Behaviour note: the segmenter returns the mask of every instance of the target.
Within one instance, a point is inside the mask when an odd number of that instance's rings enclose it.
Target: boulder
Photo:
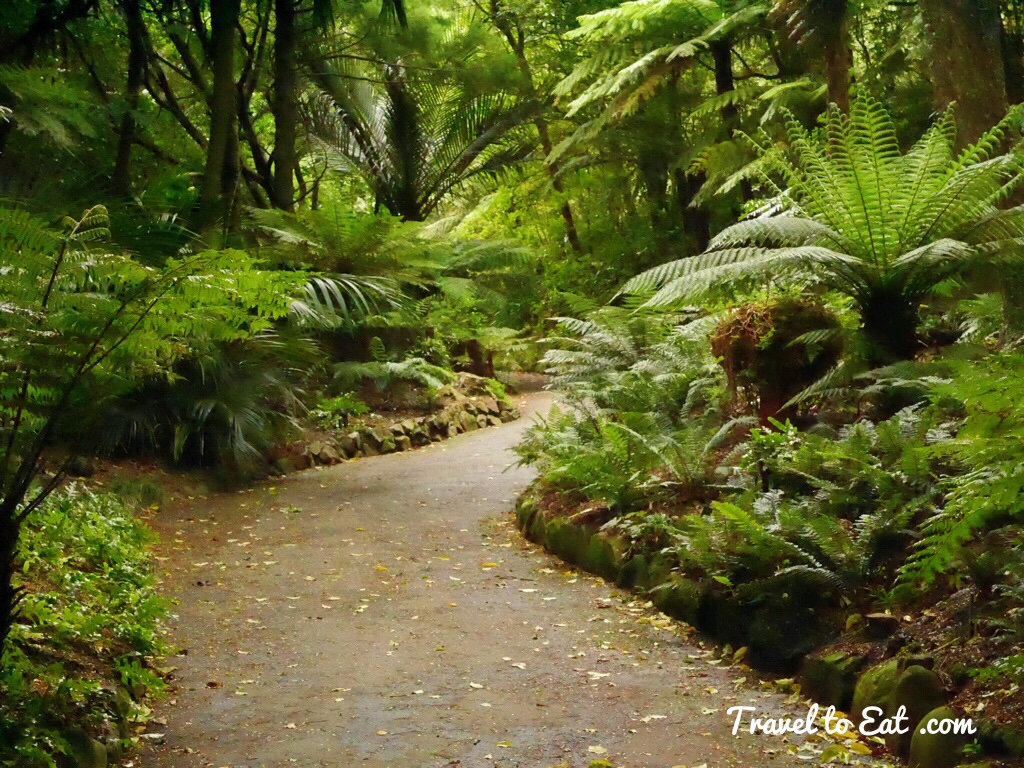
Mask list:
[[[411,438],[406,435],[399,435],[394,440],[395,450],[399,452],[409,450],[412,448],[413,444]]]
[[[545,540],[547,524],[547,519],[544,513],[538,510],[531,519],[525,532],[527,538],[536,543],[543,545]]]
[[[358,455],[362,444],[362,439],[359,432],[352,432],[342,437],[338,443],[338,449],[341,454],[348,458]]]
[[[482,414],[478,414],[475,419],[478,428],[486,428],[488,425],[488,419],[486,415]]]
[[[922,731],[929,722],[954,719],[958,716],[949,706],[943,706],[928,712],[913,729],[909,751],[909,768],[954,768],[960,764],[963,748],[966,743],[966,736],[959,734],[933,734]]]
[[[869,707],[880,707],[884,712],[888,712],[890,700],[895,689],[899,676],[899,662],[894,658],[870,669],[861,676],[855,687],[853,699],[849,713],[851,721],[858,725],[862,719],[863,710]]]
[[[275,469],[282,474],[288,474],[308,469],[312,464],[312,457],[307,453],[301,454],[292,454],[284,456],[275,461]]]
[[[499,426],[504,422],[497,416],[491,415],[486,417],[487,419],[487,424],[490,426]]]
[[[897,712],[901,706],[906,708],[910,732],[903,734],[891,734],[886,736],[886,744],[889,749],[904,759],[908,757],[912,738],[920,722],[928,713],[945,705],[949,699],[942,682],[936,673],[919,665],[911,665],[905,669],[899,677],[891,699],[887,715],[891,716]]]
[[[754,611],[733,594],[728,593],[716,584],[707,585],[702,594],[696,620],[696,626],[718,641],[738,647],[748,645],[751,624],[754,620]],[[765,643],[774,642],[779,629],[768,627],[765,621],[766,626],[762,628],[766,632],[771,628],[771,639],[766,638]]]
[[[487,397],[480,400],[480,405],[486,415],[487,414],[496,416],[501,413],[501,408],[497,400],[492,397]]]
[[[459,424],[462,431],[466,432],[478,429],[479,427],[475,416],[467,411],[462,411],[459,416]]]
[[[382,452],[382,448],[385,440],[391,438],[390,432],[380,428],[372,428],[363,431],[363,441],[365,446],[371,446],[376,449],[378,453]]]
[[[88,478],[94,476],[96,469],[95,464],[88,458],[80,456],[74,456],[68,460],[64,470],[67,475],[78,478]]]
[[[980,740],[996,752],[1009,755],[1015,758],[1024,758],[1024,725],[998,724],[988,720],[982,720],[976,723],[979,733]]]

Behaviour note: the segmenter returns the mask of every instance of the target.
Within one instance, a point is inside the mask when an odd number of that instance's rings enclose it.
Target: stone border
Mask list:
[[[334,439],[318,440],[307,445],[302,453],[287,455],[275,461],[275,468],[283,474],[307,469],[315,465],[333,465],[345,460],[401,452],[453,437],[458,434],[509,422],[519,418],[519,412],[508,403],[489,397],[459,397],[437,412],[428,416],[406,419],[386,427],[374,427],[355,430]]]
[[[940,677],[932,670],[933,660],[927,657],[892,658],[868,668],[866,657],[828,649],[830,639],[784,635],[782,641],[803,646],[789,658],[780,658],[772,643],[764,643],[757,633],[771,629],[771,622],[785,626],[786,616],[765,616],[763,611],[778,612],[778,605],[756,607],[745,603],[714,582],[693,580],[672,572],[672,564],[663,554],[631,554],[628,539],[567,518],[547,515],[540,507],[535,487],[518,497],[515,508],[517,525],[526,538],[564,560],[627,589],[646,595],[661,611],[692,626],[718,643],[747,647],[746,663],[763,671],[777,671],[778,661],[792,662],[803,692],[824,707],[833,706],[853,717],[867,706],[879,706],[888,718],[904,705],[913,728],[906,734],[886,736],[887,747],[914,768],[952,768],[961,764],[964,736],[919,734],[920,726],[930,720],[957,717],[948,704],[950,697]],[[987,753],[1024,758],[1024,729],[997,725],[977,718],[978,740]]]

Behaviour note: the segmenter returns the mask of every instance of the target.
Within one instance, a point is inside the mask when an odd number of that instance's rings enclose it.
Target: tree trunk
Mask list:
[[[240,0],[211,0],[211,46],[213,54],[213,89],[210,99],[210,128],[206,160],[200,192],[198,219],[200,225],[207,225],[223,212],[221,203],[226,179],[224,170],[232,168],[226,154],[237,145],[236,121],[235,60],[236,27],[240,11]]]
[[[728,38],[712,41],[710,46],[714,67],[716,90],[717,95],[722,96],[735,90],[735,81],[733,69],[733,54],[731,42]],[[734,103],[723,106],[720,113],[724,124],[729,130],[730,135],[738,116],[738,109]]]
[[[274,135],[272,205],[283,210],[292,211],[294,204],[294,177],[297,166],[296,144],[298,115],[297,72],[296,52],[297,44],[296,11],[295,0],[275,0],[274,81],[271,105],[275,129]]]
[[[1005,115],[1008,108],[1004,35],[999,0],[920,0],[921,7],[931,52],[935,102],[937,109],[944,109],[955,102],[958,146],[964,147],[975,142]],[[1002,282],[1007,336],[1016,339],[1024,334],[1024,274],[1004,272]]]
[[[13,576],[15,572],[18,539],[20,526],[16,518],[16,507],[5,499],[0,505],[0,654],[6,646],[6,642],[17,614],[18,605],[21,598],[21,590],[13,585]]]
[[[829,102],[836,104],[843,113],[848,113],[850,106],[849,96],[851,81],[852,55],[848,39],[848,23],[845,10],[824,45],[825,68],[828,97]]]
[[[999,0],[920,0],[930,51],[932,81],[934,85],[934,100],[937,109],[944,109],[955,102],[959,144],[963,147],[973,143],[1006,114],[1007,97],[1002,46],[1002,28]]]
[[[145,79],[147,61],[145,29],[140,0],[122,0],[122,11],[124,15],[129,44],[124,110],[121,120],[115,165],[112,177],[115,192],[129,198],[132,194],[131,175],[131,154],[137,127],[137,123],[134,112],[138,108],[139,98]]]

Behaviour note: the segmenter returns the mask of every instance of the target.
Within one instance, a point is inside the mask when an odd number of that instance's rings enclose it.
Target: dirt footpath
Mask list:
[[[164,540],[165,591],[177,601],[171,632],[187,654],[171,660],[177,666],[175,690],[156,710],[165,742],[135,761],[147,768],[197,766],[318,766],[392,768],[587,766],[594,759],[632,768],[706,765],[710,768],[807,764],[786,751],[787,743],[778,736],[732,737],[728,706],[751,703],[763,716],[784,709],[783,696],[767,692],[737,668],[723,667],[685,631],[628,595],[567,567],[521,540],[509,514],[516,495],[530,482],[532,471],[507,468],[515,460],[510,450],[535,413],[549,407],[549,396],[537,393],[522,399],[523,421],[470,433],[426,448],[300,473],[245,493],[223,495],[162,513],[155,523]]]

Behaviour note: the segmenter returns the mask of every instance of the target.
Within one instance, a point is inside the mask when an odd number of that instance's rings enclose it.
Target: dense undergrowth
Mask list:
[[[787,668],[815,649],[838,641],[870,658],[927,656],[967,702],[1006,722],[1020,722],[1015,693],[1024,681],[1020,662],[1024,509],[1020,455],[1024,416],[1018,392],[1024,356],[1001,322],[1001,297],[969,294],[974,269],[1016,268],[1010,248],[1020,209],[997,210],[990,204],[1018,182],[1016,155],[990,162],[985,147],[955,155],[941,128],[904,154],[895,148],[893,127],[875,105],[854,105],[852,118],[835,117],[816,137],[796,129],[793,160],[766,150],[774,162],[789,163],[792,184],[754,216],[717,236],[705,255],[659,267],[627,284],[625,291],[639,296],[638,309],[604,308],[583,319],[559,319],[545,358],[563,403],[518,446],[519,458],[540,470],[542,506],[626,540],[628,557],[643,555],[702,585],[701,612],[716,595],[743,609],[729,620],[756,635],[762,664]],[[767,268],[788,285],[764,292],[748,281]],[[1006,238],[987,246],[971,240],[997,220]],[[942,227],[971,233],[942,238],[923,212],[941,211]],[[906,173],[922,173],[912,191],[888,181]],[[888,322],[876,321],[865,308],[888,301]],[[942,190],[963,184],[955,203]],[[907,329],[897,306],[911,307]],[[883,250],[866,235],[887,241]]]
[[[151,560],[152,535],[138,517],[138,511],[110,495],[93,493],[73,486],[50,497],[25,528],[19,550],[20,573],[16,581],[25,592],[19,616],[0,665],[0,704],[5,714],[0,726],[0,764],[27,768],[67,764],[67,758],[94,747],[90,739],[102,739],[112,756],[119,756],[136,735],[136,723],[144,723],[148,712],[146,698],[160,693],[164,686],[158,665],[169,649],[163,636],[164,602],[157,595]]]

